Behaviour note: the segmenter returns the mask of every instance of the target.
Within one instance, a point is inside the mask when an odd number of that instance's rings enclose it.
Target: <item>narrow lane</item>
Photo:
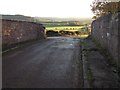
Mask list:
[[[45,41],[41,43],[42,42],[38,42],[31,45],[27,46],[23,48],[17,49],[8,53],[4,54],[3,55],[3,81],[3,88],[74,88],[79,87],[79,84],[77,80],[79,80],[79,77],[76,77],[75,73],[78,72],[75,68],[76,68],[76,63],[80,58],[80,39],[77,39],[65,37],[57,37],[53,38],[47,38],[49,39]]]

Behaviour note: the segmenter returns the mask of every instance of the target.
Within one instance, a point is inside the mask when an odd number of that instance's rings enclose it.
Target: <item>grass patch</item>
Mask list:
[[[93,86],[93,79],[94,81],[93,76],[92,69],[91,71],[90,65],[88,61],[88,54],[89,54],[91,50],[89,49],[83,49],[83,50],[85,54],[84,56],[86,57],[87,65],[87,78],[90,88],[94,87]]]
[[[82,54],[84,58],[84,62],[86,69],[84,69],[86,74],[86,76],[89,86],[89,88],[92,88],[93,86],[93,82],[94,78],[93,80],[93,74],[91,69],[90,66],[88,59],[88,53],[89,55],[90,51],[95,50],[97,49],[89,48],[90,49],[85,48],[87,45],[86,39],[82,39],[80,42],[82,46],[83,50],[82,48]]]

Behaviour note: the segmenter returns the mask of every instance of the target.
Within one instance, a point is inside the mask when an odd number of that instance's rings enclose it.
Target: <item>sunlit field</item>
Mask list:
[[[51,30],[58,31],[62,30],[67,31],[79,31],[85,27],[83,26],[62,26],[60,27],[46,27],[47,32],[48,31]]]
[[[90,30],[86,31],[85,28],[85,26],[57,26],[53,27],[46,27],[46,32],[48,36],[60,36],[58,35],[63,36],[70,37],[81,38],[85,38],[89,36],[90,34]],[[89,29],[90,29],[90,28],[89,27]]]

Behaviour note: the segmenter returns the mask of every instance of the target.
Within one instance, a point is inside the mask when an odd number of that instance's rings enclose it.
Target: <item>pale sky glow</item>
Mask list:
[[[0,14],[9,14],[13,15],[16,14],[20,14],[28,16],[32,16],[45,17],[92,17],[93,15],[91,10],[90,5],[91,4],[93,0],[0,0]]]

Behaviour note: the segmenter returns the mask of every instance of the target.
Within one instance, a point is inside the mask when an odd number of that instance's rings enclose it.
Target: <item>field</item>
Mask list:
[[[59,26],[55,27],[46,27],[46,31],[52,30],[57,31],[62,31],[60,30],[69,31],[81,31],[81,29],[84,29],[84,26]]]
[[[67,36],[72,37],[70,36],[75,37],[77,36],[78,37],[85,37],[89,35],[90,35],[90,24],[86,22],[74,21],[60,21],[62,22],[58,21],[53,21],[55,22],[44,22],[43,24],[46,28],[46,34],[48,37],[51,36]],[[86,24],[83,24],[84,23]]]
[[[51,36],[63,36],[76,37],[84,38],[88,36],[90,34],[89,27],[87,31],[85,28],[85,26],[56,26],[54,27],[46,27],[46,34],[48,37]]]

